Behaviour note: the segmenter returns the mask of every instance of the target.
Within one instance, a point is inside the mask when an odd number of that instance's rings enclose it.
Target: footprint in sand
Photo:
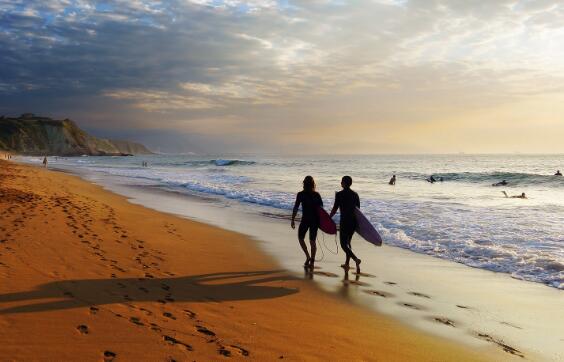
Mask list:
[[[361,272],[359,273],[353,272],[354,275],[356,275],[364,277],[372,278],[376,278],[376,276],[371,274]]]
[[[163,315],[164,317],[174,320],[176,320],[176,318],[173,314],[168,312],[164,312]]]
[[[421,306],[415,304],[402,302],[399,302],[398,305],[415,310],[424,310],[425,308]]]
[[[138,317],[130,317],[129,321],[132,323],[133,323],[140,326],[144,326],[144,325],[140,320]]]
[[[374,290],[364,290],[364,292],[368,294],[385,298],[394,297],[394,295],[390,293],[384,291]]]
[[[105,351],[103,354],[104,362],[108,362],[112,361],[116,358],[117,354],[111,351]]]
[[[92,306],[88,309],[90,310],[90,314],[94,314],[93,315],[97,314],[97,313],[99,310],[99,308]]]
[[[432,298],[428,295],[422,293],[416,292],[408,292],[408,294],[419,297],[424,298],[430,299]]]
[[[167,343],[171,345],[177,345],[181,346],[190,351],[193,351],[193,347],[185,343],[180,341],[173,337],[167,335],[163,335],[163,340]]]
[[[313,274],[318,275],[329,277],[335,278],[333,277],[338,277],[338,275],[334,273],[328,272],[318,271],[314,271]]]
[[[479,338],[495,344],[501,348],[506,352],[520,357],[525,358],[524,354],[520,351],[515,348],[510,346],[506,344],[501,340],[484,333],[476,333],[476,336]]]
[[[508,322],[502,321],[498,322],[503,325],[506,325],[513,328],[518,329],[523,329],[523,328]]]
[[[471,307],[463,305],[456,305],[456,307],[463,309],[472,309]]]
[[[432,317],[433,321],[452,327],[456,327],[456,326],[455,322],[445,317]]]
[[[196,313],[192,312],[193,311],[187,310],[185,309],[184,311],[189,318],[194,319],[196,317]]]
[[[154,314],[149,310],[141,307],[142,308],[138,308],[147,315],[150,316]]]
[[[82,334],[87,334],[89,333],[89,329],[88,326],[84,325],[78,325],[76,329]]]
[[[397,285],[397,283],[396,282],[386,281],[385,280],[384,284],[391,285]]]
[[[235,345],[231,345],[227,346],[220,345],[220,348],[218,349],[218,353],[226,357],[230,357],[234,354],[232,353],[237,353],[243,356],[249,356],[250,352],[247,350],[241,347]]]
[[[197,331],[203,334],[211,336],[215,336],[216,335],[215,332],[214,332],[210,330],[205,327],[201,326],[197,325],[199,326],[196,326]]]
[[[355,280],[343,280],[343,284],[348,285],[365,286],[370,286],[370,284],[368,283]]]

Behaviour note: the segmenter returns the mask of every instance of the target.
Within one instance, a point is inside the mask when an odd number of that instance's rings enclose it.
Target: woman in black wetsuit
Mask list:
[[[324,206],[320,194],[315,191],[315,183],[312,176],[306,176],[303,181],[303,190],[297,194],[292,216],[291,227],[295,230],[295,218],[301,203],[302,207],[302,216],[300,224],[298,228],[298,237],[300,245],[306,256],[304,267],[313,268],[315,260],[316,250],[316,239],[319,226],[319,215],[318,208]],[[305,243],[305,236],[308,229],[311,249],[311,256]]]

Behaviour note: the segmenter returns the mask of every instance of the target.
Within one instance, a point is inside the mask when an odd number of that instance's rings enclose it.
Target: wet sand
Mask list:
[[[39,168],[0,161],[0,341],[0,355],[11,360],[162,360],[218,360],[224,358],[263,360],[283,359],[298,360],[473,360],[504,359],[505,355],[494,348],[471,349],[412,329],[388,317],[370,312],[320,290],[311,282],[294,276],[283,270],[271,259],[258,251],[253,241],[242,235],[158,212],[128,203],[125,198],[105,191],[76,177]]]
[[[323,289],[350,302],[390,316],[412,327],[465,344],[473,348],[480,348],[486,345],[493,345],[515,360],[560,361],[564,359],[563,294],[561,290],[536,283],[513,279],[509,274],[492,272],[386,245],[379,249],[353,236],[353,248],[363,260],[363,273],[345,275],[339,266],[343,261],[342,253],[335,255],[328,249],[337,249],[331,236],[321,235],[318,241],[320,245],[315,273],[305,275]],[[299,249],[294,231],[289,228],[289,214],[273,212],[267,209],[261,210],[224,199],[186,194],[175,188],[161,188],[131,184],[131,180],[110,177],[95,172],[79,173],[84,178],[128,198],[129,202],[140,204],[153,209],[178,215],[248,235],[256,240],[256,245],[294,275],[303,277],[303,254]]]

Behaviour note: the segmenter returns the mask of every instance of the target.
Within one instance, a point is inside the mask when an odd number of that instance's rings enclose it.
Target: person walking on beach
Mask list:
[[[396,181],[396,175],[394,174],[390,180],[389,183],[389,185],[395,185]]]
[[[334,217],[338,209],[340,212],[340,244],[342,249],[346,255],[345,263],[340,266],[347,270],[351,267],[349,265],[351,257],[356,262],[356,272],[360,274],[360,266],[361,260],[353,252],[351,248],[351,240],[357,226],[357,222],[355,214],[355,208],[360,208],[360,202],[358,194],[350,188],[352,184],[352,178],[349,176],[344,176],[341,181],[341,185],[343,190],[336,193],[334,205],[329,217]]]
[[[45,156],[42,162],[45,168],[46,168],[48,163],[47,158],[46,156]]]
[[[316,240],[320,222],[318,208],[323,206],[323,202],[319,193],[315,191],[316,186],[313,177],[308,175],[303,179],[303,190],[298,193],[296,199],[292,214],[291,225],[292,229],[295,229],[295,220],[300,204],[302,207],[302,217],[298,229],[298,238],[300,245],[306,256],[304,267],[313,269],[317,247],[316,246]],[[308,251],[305,241],[305,237],[308,230],[311,250],[311,255]]]

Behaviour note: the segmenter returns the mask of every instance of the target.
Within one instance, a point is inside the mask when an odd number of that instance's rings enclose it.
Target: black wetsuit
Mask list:
[[[342,250],[350,257],[354,260],[358,260],[352,251],[350,243],[357,226],[357,222],[354,209],[360,206],[360,201],[357,193],[350,189],[344,189],[341,191],[336,193],[334,208],[339,208],[340,212],[340,242]]]
[[[324,206],[320,195],[316,192],[301,191],[297,195],[294,207],[294,213],[296,213],[301,203],[302,206],[302,216],[298,231],[298,235],[299,239],[304,239],[307,231],[309,228],[309,237],[311,241],[316,240],[319,224],[319,215],[318,208]]]

